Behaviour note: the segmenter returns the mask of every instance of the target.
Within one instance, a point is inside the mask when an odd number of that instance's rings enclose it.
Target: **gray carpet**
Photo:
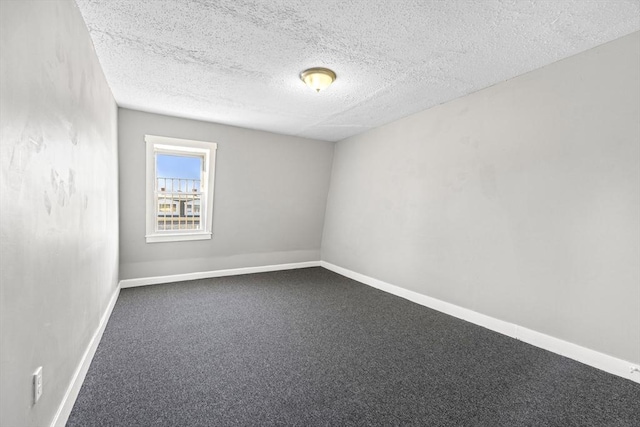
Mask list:
[[[275,425],[318,426],[368,425],[484,426],[640,426],[640,385],[374,289],[321,268],[210,279],[126,289],[120,295],[70,417],[67,426],[252,426]]]

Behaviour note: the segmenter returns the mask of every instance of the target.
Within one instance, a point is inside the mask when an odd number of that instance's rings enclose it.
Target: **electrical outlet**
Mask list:
[[[36,371],[34,372],[33,377],[33,404],[37,403],[42,394],[43,390],[43,386],[42,367],[38,367]]]

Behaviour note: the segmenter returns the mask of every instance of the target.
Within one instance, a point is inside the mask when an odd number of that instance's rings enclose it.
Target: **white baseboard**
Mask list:
[[[131,279],[125,279],[120,281],[120,288],[126,288],[166,283],[170,283],[191,280],[219,277],[268,272],[296,269],[320,266],[320,261],[308,261],[305,262],[271,265],[209,271],[171,275]]]
[[[97,348],[112,312],[119,295],[119,285],[114,292],[102,317],[99,324],[88,345],[73,376],[61,403],[51,423],[51,427],[64,427],[68,420],[90,365]]]
[[[329,270],[362,283],[419,304],[489,329],[546,350],[569,358],[615,375],[640,383],[640,370],[636,364],[611,356],[514,324],[504,321],[449,303],[409,290],[382,281],[321,260],[320,266]]]

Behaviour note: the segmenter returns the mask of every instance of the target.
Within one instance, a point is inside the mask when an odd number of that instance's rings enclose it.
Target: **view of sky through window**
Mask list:
[[[157,154],[156,159],[157,177],[167,178],[200,179],[201,163],[201,158],[197,157],[180,156],[161,154]]]

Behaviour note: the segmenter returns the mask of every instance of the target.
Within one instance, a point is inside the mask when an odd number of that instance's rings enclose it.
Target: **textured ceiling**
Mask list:
[[[379,0],[186,0],[164,1],[134,0],[77,0],[94,42],[96,51],[118,104],[123,107],[319,139],[336,141],[497,83],[640,29],[640,0],[479,0],[475,1]],[[299,72],[318,65],[333,69],[339,77],[328,90],[316,94],[299,80]]]

